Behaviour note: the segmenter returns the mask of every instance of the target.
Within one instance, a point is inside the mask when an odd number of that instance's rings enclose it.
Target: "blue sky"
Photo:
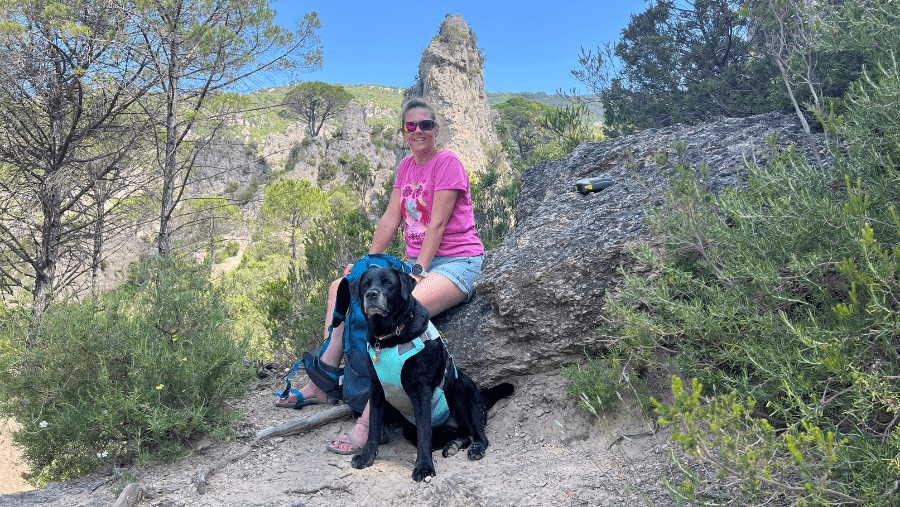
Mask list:
[[[302,75],[301,79],[346,84],[367,83],[405,87],[413,84],[423,48],[427,46],[447,13],[461,14],[477,35],[477,41],[487,57],[485,65],[485,84],[488,92],[546,92],[550,94],[575,87],[582,92],[587,92],[569,73],[576,68],[581,46],[594,49],[603,42],[618,40],[621,30],[626,27],[632,14],[643,12],[648,7],[643,0],[593,1],[497,1],[491,0],[444,2],[385,2],[346,0],[340,1],[300,2],[296,0],[275,0],[272,5],[279,12],[276,21],[282,26],[293,28],[295,19],[314,9],[322,21],[320,32],[324,53],[322,70]]]

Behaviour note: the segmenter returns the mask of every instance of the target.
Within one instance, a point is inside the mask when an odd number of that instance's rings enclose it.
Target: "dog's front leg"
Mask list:
[[[358,454],[353,457],[350,464],[355,468],[360,469],[368,467],[372,465],[378,452],[378,447],[381,441],[383,421],[385,397],[382,385],[377,380],[374,370],[370,365],[372,381],[370,387],[369,410],[369,429],[366,443]]]
[[[408,390],[407,393],[412,403],[416,422],[417,442],[417,457],[412,477],[414,481],[421,482],[427,477],[436,476],[432,456],[432,428],[431,424],[432,410],[432,391],[424,384]]]

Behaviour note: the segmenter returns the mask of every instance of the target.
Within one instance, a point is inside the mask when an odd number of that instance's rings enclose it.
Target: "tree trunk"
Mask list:
[[[172,250],[171,235],[171,221],[174,205],[175,180],[177,172],[176,164],[177,134],[177,108],[179,79],[177,63],[171,60],[168,63],[168,87],[167,94],[166,135],[164,158],[162,166],[163,183],[160,210],[160,224],[158,242],[158,254],[163,257],[167,256]],[[170,46],[170,58],[178,53],[178,43],[173,41]]]
[[[35,270],[35,285],[32,293],[34,298],[34,305],[33,313],[38,314],[46,308],[50,293],[54,290],[57,265],[59,258],[59,250],[62,227],[62,220],[60,212],[61,198],[57,189],[50,184],[46,189],[41,192],[43,219],[41,234],[42,239],[41,252],[38,266],[34,266]]]
[[[105,191],[101,187],[102,183],[97,181],[93,190],[94,196],[94,203],[96,211],[96,216],[94,225],[92,259],[91,263],[92,273],[92,289],[97,290],[99,278],[100,265],[102,261],[103,235],[105,212],[104,206],[105,202]]]

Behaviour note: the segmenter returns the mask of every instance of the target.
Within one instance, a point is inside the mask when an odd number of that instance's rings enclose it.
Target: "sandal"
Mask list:
[[[337,454],[348,455],[355,454],[359,452],[365,444],[365,441],[361,445],[357,443],[356,439],[349,433],[354,430],[352,429],[345,432],[330,444],[326,446],[326,449]],[[368,430],[369,426],[368,421],[361,418],[357,419],[357,425],[363,425],[366,429],[366,435],[368,435]],[[340,449],[333,446],[336,444],[350,444],[352,449]]]
[[[288,381],[288,388],[280,394],[281,398],[275,403],[275,407],[299,409],[305,406],[332,403],[337,403],[337,401],[326,394],[317,387],[315,387],[314,392],[317,396],[306,399],[300,391],[290,388],[290,381]],[[318,393],[325,394],[325,401],[321,401],[318,396]],[[292,394],[296,395],[296,401],[289,401]]]

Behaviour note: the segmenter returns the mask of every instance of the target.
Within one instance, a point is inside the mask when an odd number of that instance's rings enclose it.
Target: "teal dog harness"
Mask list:
[[[429,320],[427,330],[420,336],[407,343],[388,348],[380,348],[377,352],[371,344],[367,344],[367,350],[372,361],[379,380],[382,384],[386,400],[393,406],[398,409],[405,418],[413,424],[416,423],[412,403],[402,386],[401,379],[402,367],[406,361],[424,349],[426,341],[441,339],[441,335]],[[431,419],[432,427],[442,426],[449,420],[450,412],[442,386],[443,382],[435,389],[432,399],[432,414]],[[457,376],[455,365],[453,365],[453,375]]]

